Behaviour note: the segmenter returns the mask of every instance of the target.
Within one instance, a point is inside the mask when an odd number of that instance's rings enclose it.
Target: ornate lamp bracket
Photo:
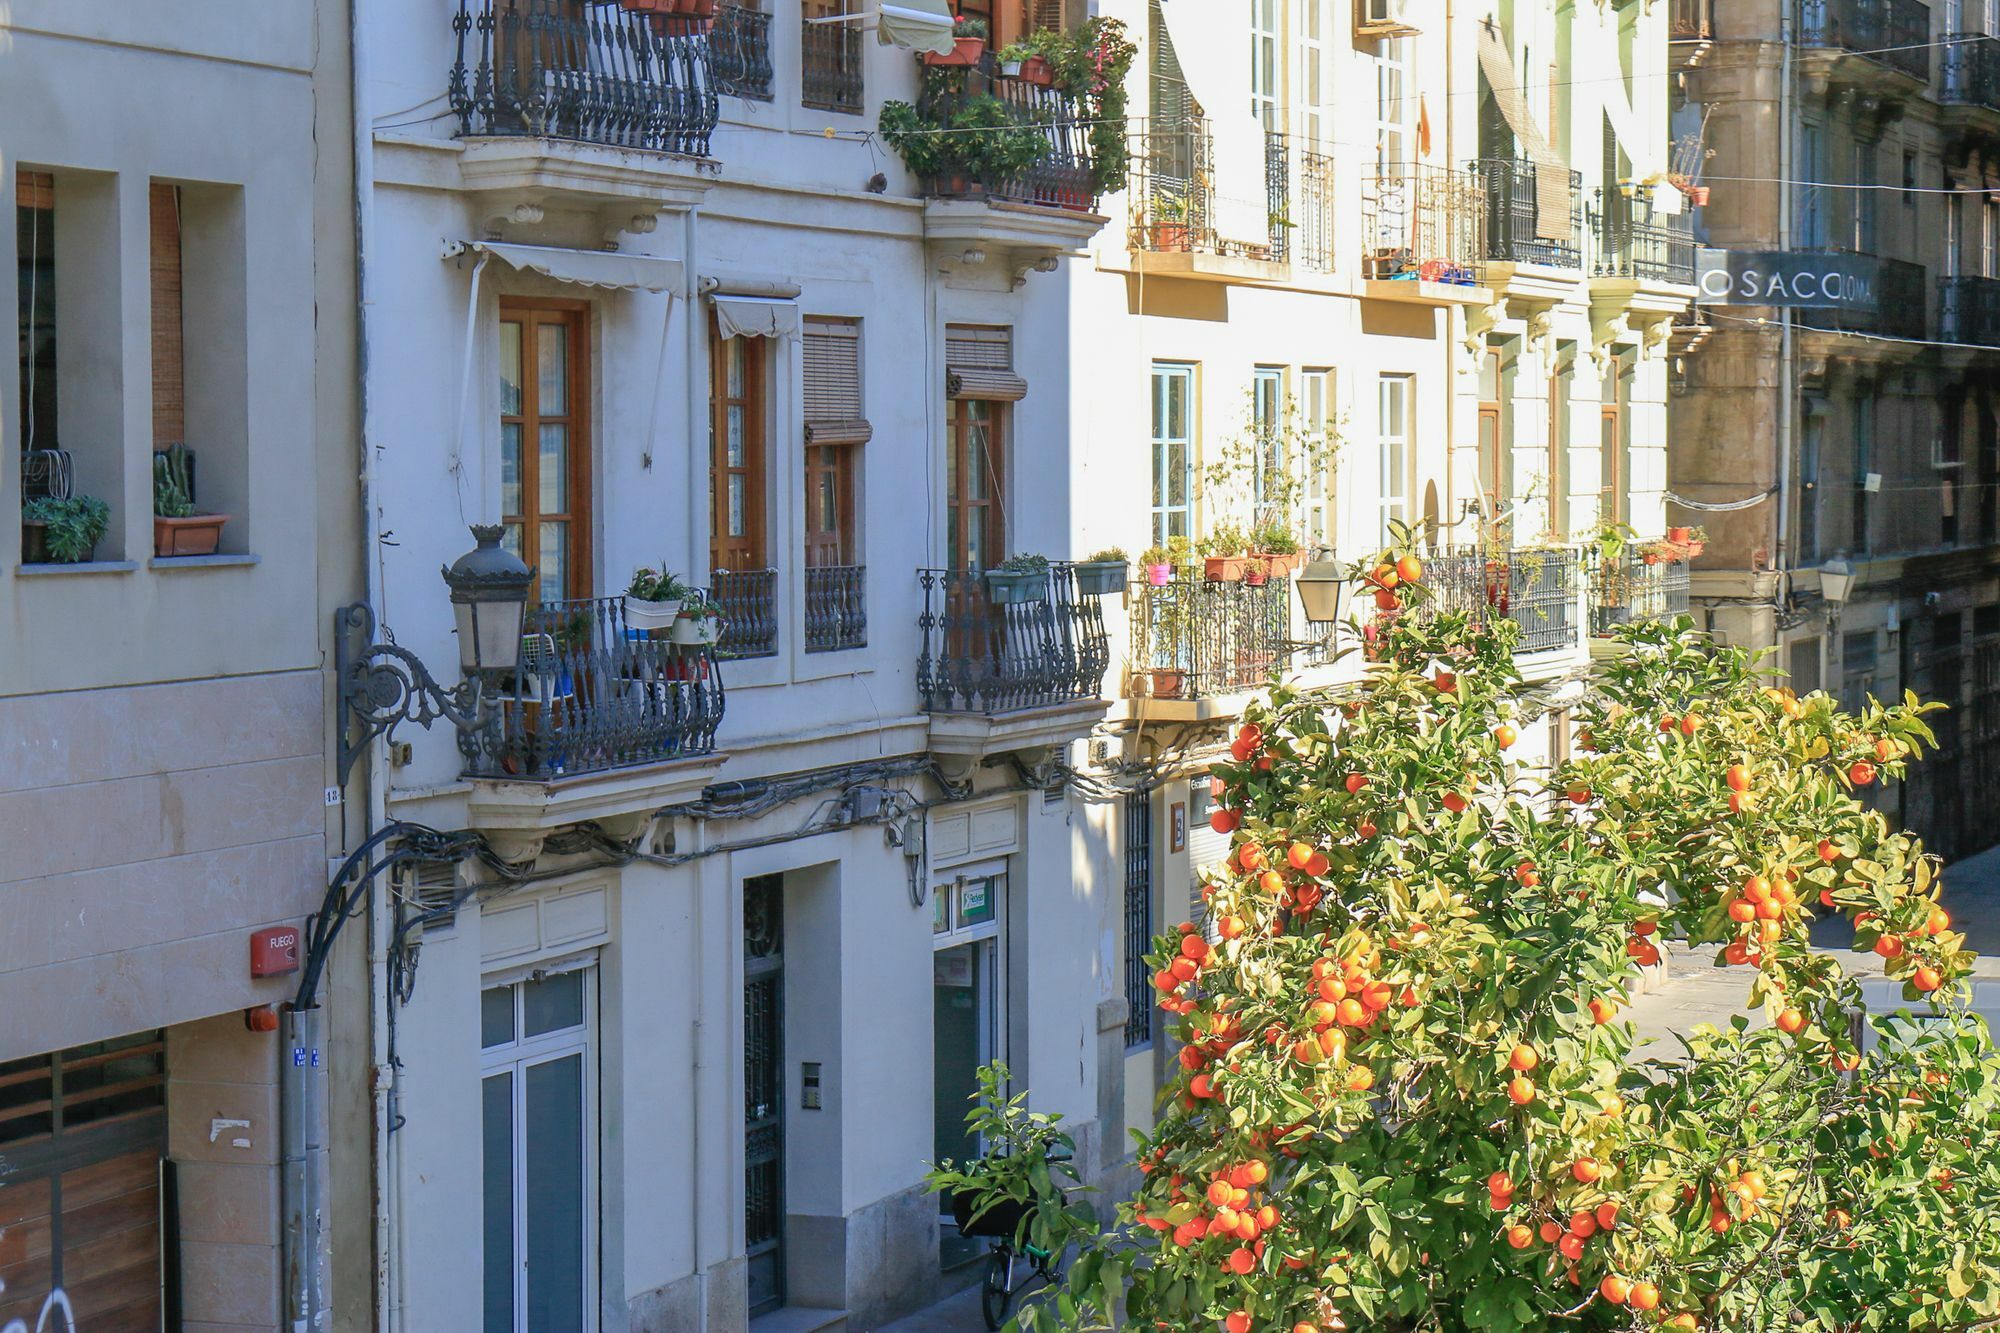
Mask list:
[[[439,719],[450,721],[459,733],[461,750],[470,754],[471,739],[487,722],[480,680],[471,678],[450,689],[440,684],[415,654],[399,646],[385,627],[378,643],[374,616],[365,603],[353,603],[336,612],[335,640],[340,733],[337,748],[338,780],[345,787],[354,763],[375,738],[391,736],[398,725],[406,720],[426,729]]]

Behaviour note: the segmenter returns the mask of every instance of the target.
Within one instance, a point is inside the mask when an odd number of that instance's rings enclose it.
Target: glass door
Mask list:
[[[934,934],[934,1136],[932,1160],[962,1162],[979,1157],[987,1146],[966,1126],[966,1114],[972,1110],[979,1067],[1003,1055],[1003,998],[1001,928],[1005,872],[996,868],[961,875],[933,886]],[[984,1252],[979,1242],[960,1237],[951,1216],[951,1200],[942,1197],[941,1266],[947,1270]]]

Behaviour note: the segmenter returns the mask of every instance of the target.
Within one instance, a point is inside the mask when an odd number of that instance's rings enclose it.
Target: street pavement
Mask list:
[[[1765,1023],[1761,1009],[1745,1010],[1751,977],[1748,969],[1714,966],[1715,950],[1694,951],[1668,946],[1666,976],[1633,998],[1624,1015],[1633,1022],[1640,1041],[1639,1058],[1675,1059],[1682,1049],[1672,1036],[1701,1024],[1725,1025],[1733,1013],[1744,1012],[1756,1027]],[[1942,902],[1967,938],[1968,946],[1983,955],[1974,973],[1974,1005],[2000,1031],[2000,847],[1955,863],[1943,872]],[[1889,1010],[1901,1007],[1900,986],[1882,979],[1881,962],[1872,954],[1851,954],[1851,930],[1844,921],[1825,922],[1813,931],[1816,945],[1839,954],[1849,970],[1862,977],[1871,1008]],[[984,1328],[975,1287],[917,1314],[883,1327],[878,1333],[973,1333]]]

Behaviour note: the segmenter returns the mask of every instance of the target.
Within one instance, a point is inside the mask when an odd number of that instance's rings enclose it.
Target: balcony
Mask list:
[[[1941,279],[1939,283],[1940,303],[1939,335],[1942,341],[2000,347],[2000,279],[1975,276],[1955,276]]]
[[[805,650],[810,653],[835,651],[865,647],[867,642],[867,620],[865,602],[865,566],[812,566],[805,569],[805,597],[804,616]]]
[[[778,615],[775,601],[777,570],[768,568],[739,571],[717,570],[712,573],[713,596],[722,613],[723,629],[715,650],[719,657],[742,659],[776,655],[778,644]]]
[[[1426,557],[1425,564],[1433,599],[1423,604],[1420,614],[1463,613],[1478,623],[1492,623],[1497,617],[1512,620],[1519,629],[1517,652],[1524,655],[1574,650],[1580,646],[1582,567],[1580,553],[1572,548],[1550,548],[1503,550],[1459,549]]]
[[[1953,34],[1941,49],[1940,121],[1959,132],[1976,127],[1990,134],[2000,131],[2000,39],[1980,34]]]
[[[1111,656],[1099,602],[1079,592],[1073,566],[1056,563],[1039,587],[999,588],[981,571],[918,569],[923,608],[919,620],[920,654],[915,675],[922,710],[932,715],[932,748],[941,752],[975,756],[1052,744],[1081,735],[1106,710],[1100,687]]]
[[[801,39],[801,102],[806,107],[846,114],[862,114],[865,104],[863,73],[863,35],[857,23],[829,23],[813,21],[830,15],[816,12],[820,7],[808,4],[802,8]]]
[[[1607,216],[1599,218],[1597,229],[1598,249],[1593,276],[1625,279],[1658,286],[1693,288],[1695,281],[1695,246],[1691,217],[1684,214],[1655,222]]]
[[[1713,37],[1711,5],[1713,0],[1671,0],[1669,15],[1669,39],[1675,42],[1705,42]]]
[[[1485,195],[1477,174],[1424,164],[1399,164],[1362,175],[1362,275],[1367,296],[1434,304],[1488,304],[1492,297],[1477,278],[1485,213]]]
[[[1581,174],[1571,171],[1565,188],[1569,217],[1559,236],[1542,236],[1538,225],[1540,212],[1540,168],[1533,161],[1490,158],[1475,164],[1485,187],[1486,207],[1485,259],[1489,265],[1532,266],[1557,270],[1580,270],[1582,257],[1582,203]]]
[[[1204,709],[1203,704],[1264,688],[1274,673],[1317,664],[1330,659],[1328,639],[1301,641],[1293,638],[1294,591],[1290,579],[1278,576],[1261,583],[1208,581],[1195,575],[1180,575],[1163,585],[1138,588],[1133,620],[1130,693],[1150,700],[1146,715],[1194,718],[1237,711],[1229,707]]]
[[[1244,216],[1232,224],[1240,234],[1232,235],[1216,185],[1216,146],[1205,118],[1191,118],[1168,123],[1151,123],[1129,136],[1128,195],[1130,210],[1128,245],[1136,271],[1155,275],[1248,284],[1284,281],[1291,275],[1286,262],[1292,243],[1287,210],[1287,154],[1283,135],[1266,135],[1259,179],[1263,188],[1262,217],[1253,232]],[[1323,234],[1331,235],[1331,217],[1324,223]]]
[[[1326,273],[1336,268],[1336,190],[1334,157],[1312,141],[1295,136],[1267,132],[1265,169],[1270,259],[1307,271]]]
[[[1920,91],[1930,78],[1930,8],[1917,0],[1800,0],[1799,35],[1803,71],[1816,92],[1838,85],[1881,94],[1908,94]]]
[[[718,112],[710,36],[697,21],[634,13],[618,5],[579,3],[575,0],[458,0],[452,24],[458,39],[446,95],[462,138],[489,136],[568,141],[705,158]]]
[[[1858,254],[1853,256],[1874,268],[1874,299],[1872,306],[1798,310],[1797,317],[1801,326],[1830,333],[1853,332],[1892,338],[1924,339],[1927,328],[1927,277],[1925,267],[1910,262]]]
[[[772,101],[774,74],[771,53],[771,13],[725,2],[719,6],[710,33],[711,60],[715,87],[719,94],[749,100]]]
[[[1596,637],[1607,637],[1620,625],[1668,620],[1688,613],[1690,577],[1687,563],[1646,562],[1642,556],[1627,550],[1615,559],[1595,557],[1589,565],[1590,633]]]
[[[467,778],[546,783],[572,777],[711,754],[724,711],[724,690],[713,656],[706,647],[671,643],[661,631],[650,633],[625,626],[622,597],[547,602],[527,613],[520,662],[500,691],[496,723],[464,741]]]

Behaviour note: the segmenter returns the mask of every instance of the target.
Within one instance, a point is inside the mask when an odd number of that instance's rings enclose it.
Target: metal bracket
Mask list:
[[[407,720],[427,729],[440,718],[451,722],[460,734],[462,750],[470,737],[485,725],[487,711],[478,679],[468,680],[449,690],[439,683],[416,655],[396,644],[388,631],[376,642],[374,616],[365,603],[354,603],[336,611],[335,638],[338,734],[337,777],[342,788],[347,784],[353,764],[374,739],[392,734],[398,724]]]

